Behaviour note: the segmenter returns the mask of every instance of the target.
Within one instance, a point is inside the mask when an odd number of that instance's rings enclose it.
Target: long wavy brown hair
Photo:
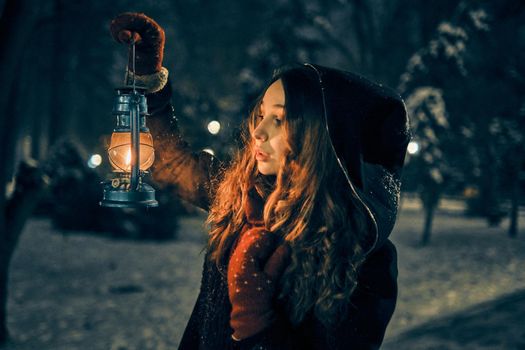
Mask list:
[[[324,120],[321,92],[318,80],[306,68],[293,68],[278,72],[268,85],[281,78],[285,93],[285,116],[283,123],[287,148],[274,181],[264,181],[269,178],[259,173],[253,154],[254,141],[251,136],[256,126],[262,94],[258,100],[243,128],[243,147],[239,150],[226,171],[211,206],[207,223],[211,228],[208,246],[210,257],[218,266],[222,264],[232,244],[246,222],[245,207],[250,198],[247,194],[254,188],[265,200],[263,216],[266,229],[277,234],[292,247],[291,261],[280,280],[280,298],[285,299],[289,319],[294,325],[299,323],[311,312],[327,326],[336,325],[346,314],[350,298],[357,284],[357,272],[364,258],[362,242],[370,231],[364,211],[348,189],[348,185],[332,151]]]

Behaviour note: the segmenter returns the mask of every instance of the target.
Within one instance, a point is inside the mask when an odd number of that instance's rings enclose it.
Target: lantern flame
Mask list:
[[[131,163],[131,150],[129,149],[127,153],[125,161],[127,166],[129,166]]]

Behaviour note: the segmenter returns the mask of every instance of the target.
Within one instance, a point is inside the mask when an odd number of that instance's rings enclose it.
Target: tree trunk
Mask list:
[[[7,199],[6,184],[10,181],[13,174],[15,155],[15,149],[18,141],[17,136],[22,126],[20,120],[12,115],[15,110],[15,101],[14,96],[18,86],[17,77],[20,71],[20,61],[37,19],[40,5],[37,1],[8,0],[4,2],[4,7],[0,21],[0,75],[2,79],[2,85],[4,89],[0,95],[0,159],[2,159],[2,166],[0,170],[0,344],[5,343],[8,336],[6,320],[9,263],[24,222],[34,207],[36,188],[31,186],[24,188],[23,184],[30,184],[26,180],[35,180],[30,178],[25,179],[21,178],[13,196],[10,200]],[[14,205],[16,199],[21,199],[15,206]],[[42,189],[41,185],[36,187]]]
[[[498,157],[493,140],[489,140],[487,143],[487,153],[485,156],[485,170],[483,173],[485,178],[484,181],[485,186],[482,189],[482,195],[484,198],[484,210],[488,225],[491,227],[499,227],[503,217],[501,209],[500,191],[499,184],[501,175],[497,170],[496,166]]]
[[[63,1],[55,0],[54,3],[53,15],[52,36],[50,39],[50,50],[48,52],[52,60],[51,66],[53,74],[59,74],[63,77],[62,79],[52,78],[50,82],[52,92],[49,97],[50,108],[49,113],[50,128],[49,129],[49,139],[52,141],[50,145],[52,148],[53,142],[68,134],[71,119],[67,114],[72,99],[71,90],[72,89],[71,82],[65,82],[68,79],[71,63],[65,59],[66,52],[69,52],[69,47],[70,43],[64,39],[64,35],[69,35],[69,30],[74,30],[73,28],[69,28],[65,25],[66,21],[64,17],[64,6]]]
[[[420,194],[420,198],[423,206],[424,216],[424,223],[423,230],[421,238],[421,245],[423,246],[427,245],[430,241],[432,230],[432,226],[435,210],[439,203],[441,192],[440,186],[436,184],[432,184],[423,188]]]
[[[38,202],[38,200],[46,185],[45,178],[41,172],[36,166],[25,163],[21,163],[17,176],[17,184],[13,195],[9,201],[5,202],[4,211],[0,213],[4,224],[0,229],[0,304],[0,344],[5,343],[8,335],[7,330],[7,316],[6,311],[7,307],[8,287],[8,274],[10,261],[28,217],[30,216]]]
[[[0,286],[0,344],[4,344],[8,338],[8,332],[6,323],[7,317],[7,297],[8,275],[8,270],[9,264],[6,260],[6,252],[2,243],[2,247],[0,249]]]
[[[0,75],[2,78],[2,86],[4,90],[0,95],[0,127],[2,147],[0,147],[0,158],[4,164],[11,165],[10,162],[13,156],[14,144],[9,144],[4,137],[13,130],[8,129],[6,124],[9,123],[9,117],[6,113],[11,102],[11,89],[16,76],[19,71],[19,61],[32,30],[37,16],[38,7],[38,3],[32,3],[28,5],[26,1],[18,0],[9,0],[5,2],[4,10],[0,19],[0,38],[2,38],[0,45]],[[0,187],[4,185],[10,176],[4,170],[0,170]],[[4,194],[3,186],[0,192],[2,197]]]
[[[509,231],[508,230],[509,237],[513,238],[517,238],[518,228],[518,218],[519,204],[520,186],[519,167],[518,171],[512,179],[511,207]]]
[[[0,345],[5,343],[8,340],[9,334],[7,326],[7,312],[8,290],[9,269],[11,257],[12,257],[16,243],[10,240],[6,240],[2,239],[0,242]],[[11,237],[10,233],[7,229],[0,232],[1,237]]]
[[[422,235],[421,244],[422,246],[426,246],[430,241],[432,230],[432,225],[435,211],[436,207],[435,205],[427,205],[429,206],[424,205],[424,210],[425,214],[423,231]]]

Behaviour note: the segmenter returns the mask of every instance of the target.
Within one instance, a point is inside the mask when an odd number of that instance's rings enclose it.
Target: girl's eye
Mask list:
[[[280,126],[282,123],[282,119],[280,119],[275,116],[273,116],[273,122],[276,126]],[[257,124],[259,123],[265,118],[264,115],[258,115],[254,118],[257,120],[255,120]]]

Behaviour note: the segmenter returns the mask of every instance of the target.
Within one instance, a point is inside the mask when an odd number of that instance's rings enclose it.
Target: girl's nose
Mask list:
[[[267,132],[266,132],[262,126],[262,123],[260,123],[256,128],[253,133],[253,137],[257,140],[259,140],[263,142],[267,140],[268,136]]]

